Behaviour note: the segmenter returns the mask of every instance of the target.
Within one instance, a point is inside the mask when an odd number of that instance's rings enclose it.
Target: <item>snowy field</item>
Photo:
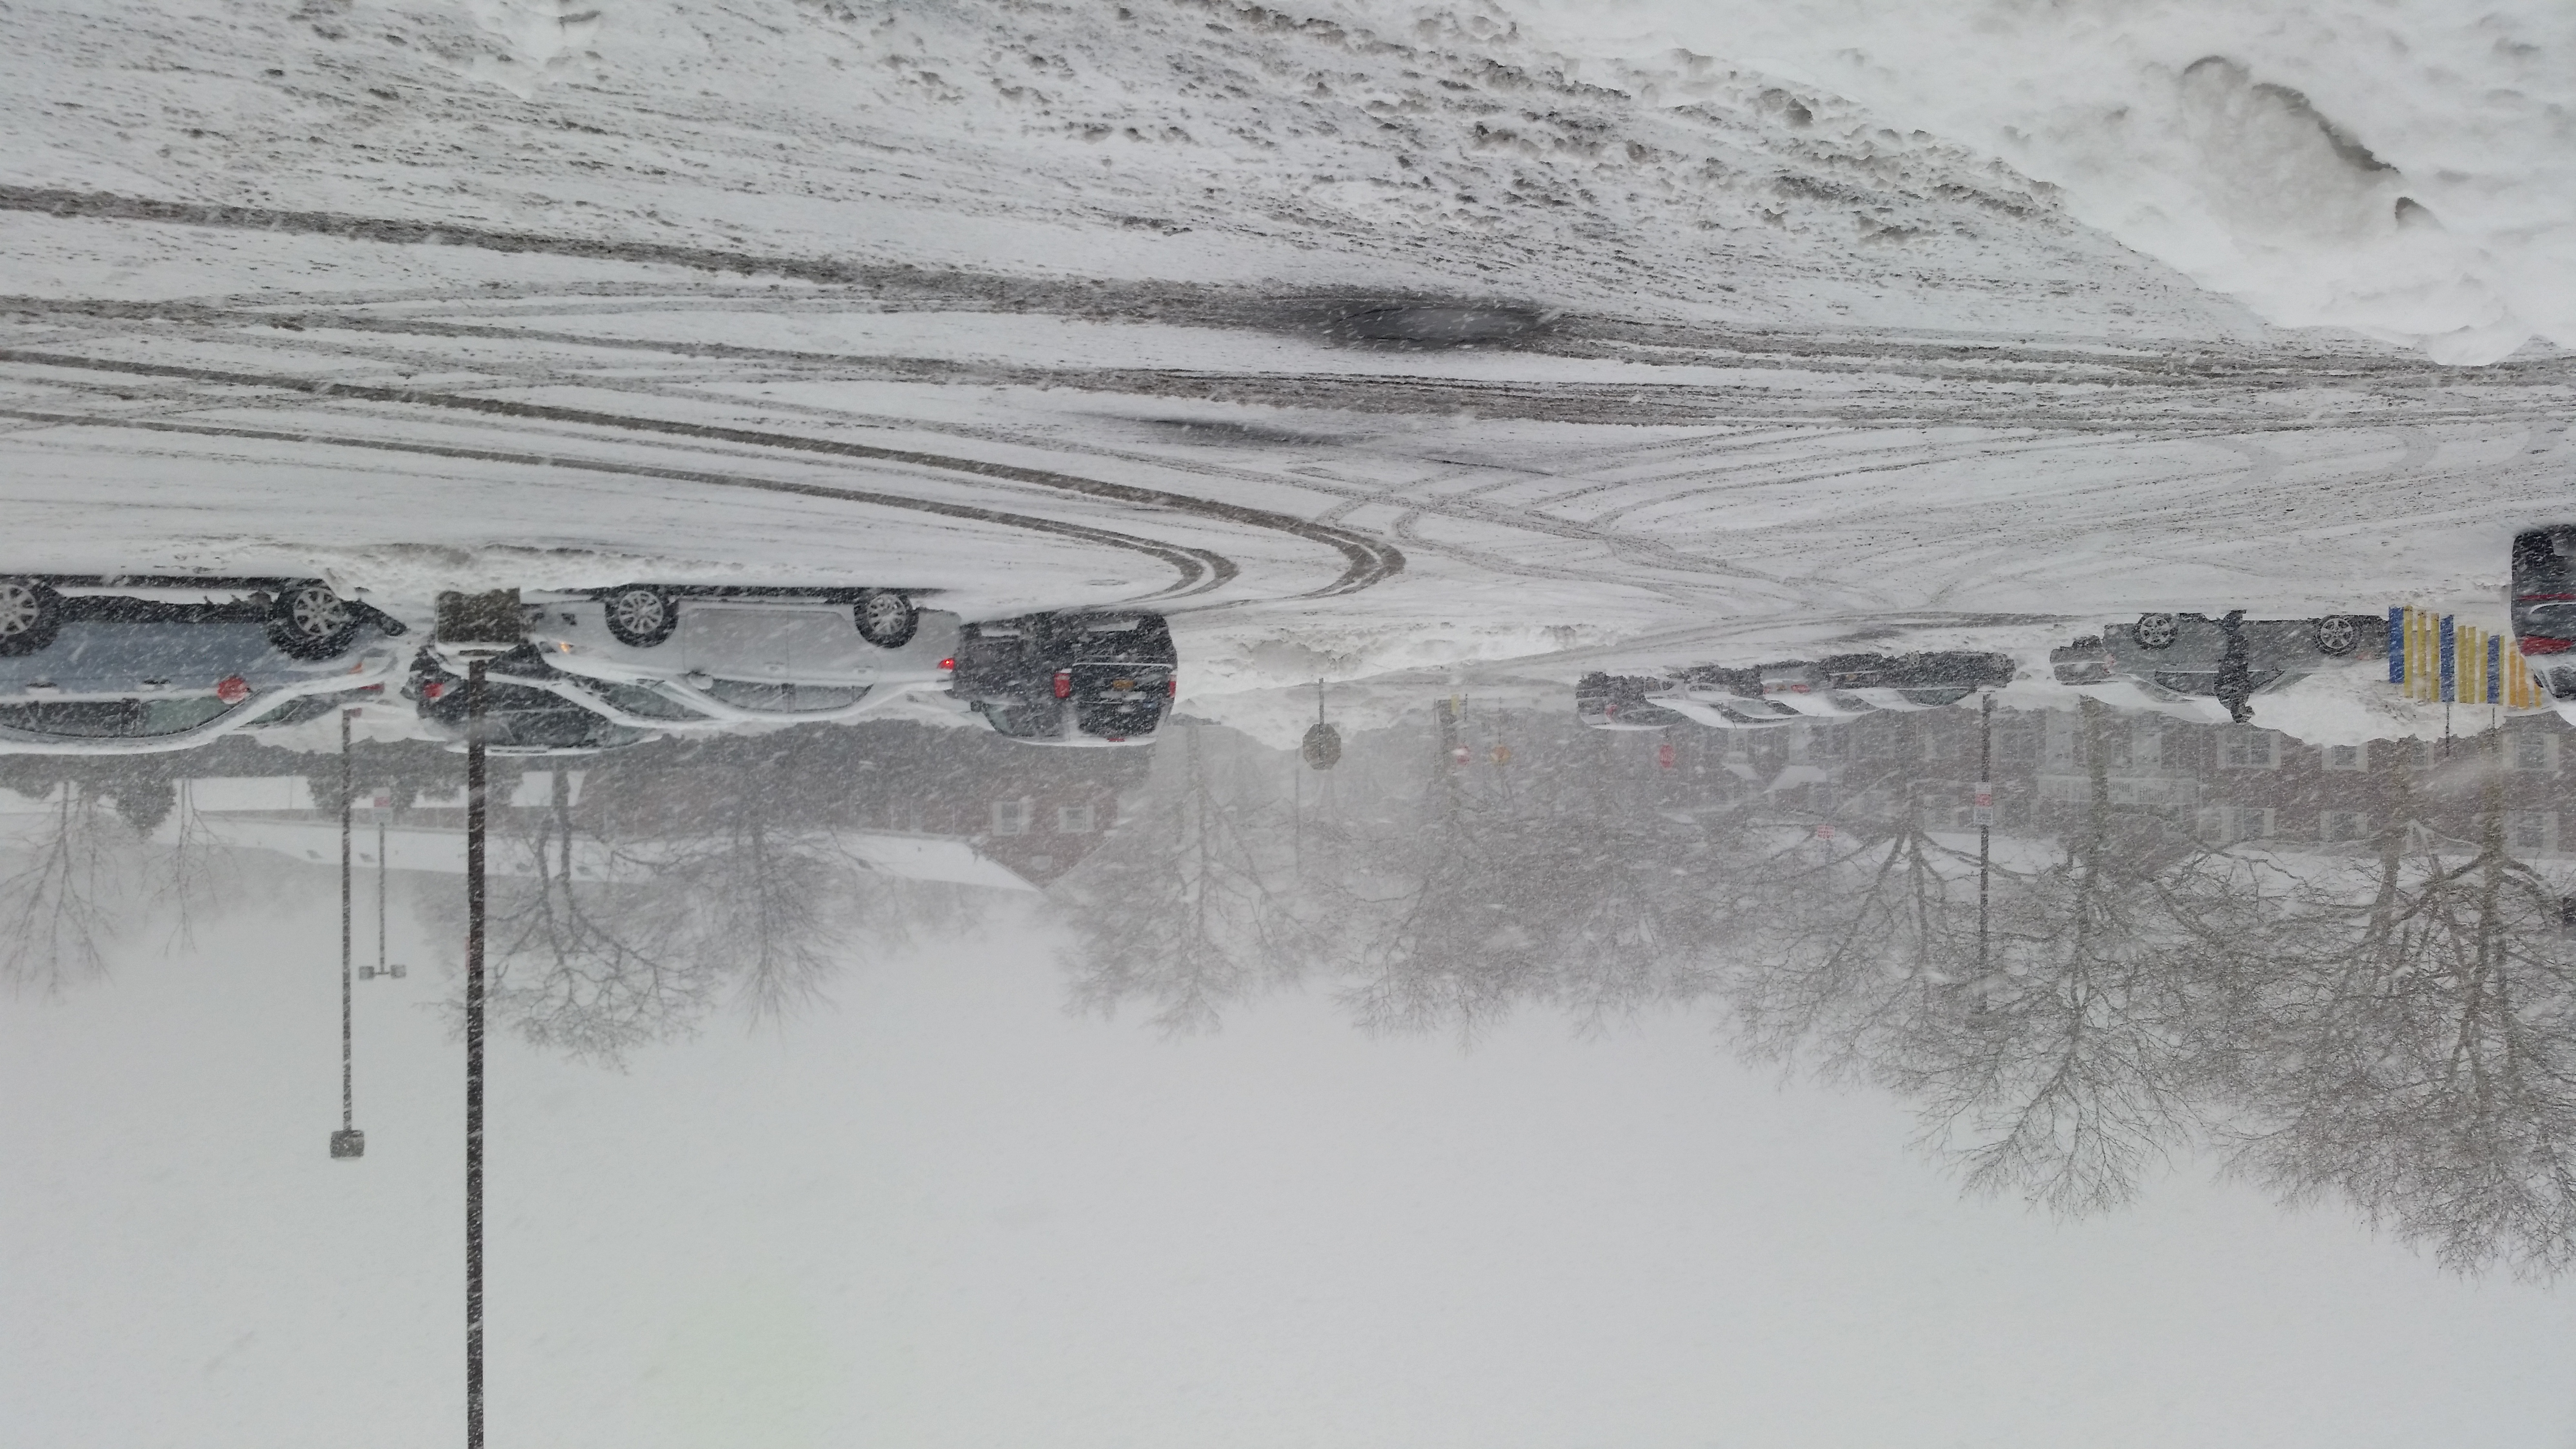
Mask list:
[[[1865,650],[2002,650],[2035,708],[2048,648],[2149,610],[2297,617],[2418,605],[2501,631],[2512,535],[2576,516],[2574,31],[2562,6],[1939,6],[1874,17],[1838,4],[1325,4],[550,0],[172,0],[114,11],[44,1],[0,11],[0,486],[7,572],[313,574],[424,629],[439,590],[663,582],[898,586],[969,619],[1109,605],[1164,612],[1180,644],[1180,710],[1289,750],[1327,680],[1347,729],[1415,729],[1449,695],[1561,712],[1580,675]],[[2119,1215],[2060,1223],[2012,1198],[1960,1200],[1896,1104],[1733,1061],[1708,1017],[1649,1014],[1593,1037],[1530,1013],[1479,1039],[1356,1032],[1319,987],[1187,1039],[1064,1009],[1068,917],[1020,890],[905,937],[843,939],[828,1007],[747,1033],[733,1020],[605,1070],[510,1041],[493,1067],[494,1445],[2559,1446],[2576,1442],[2576,1300],[2549,1284],[2450,1275],[2328,1205],[2290,1213],[2186,1156]],[[329,1162],[335,875],[274,860],[192,935],[141,902],[100,980],[0,1000],[0,1440],[13,1446],[447,1444],[460,1438],[458,1072],[443,875],[410,875],[394,928],[416,971],[360,999],[362,1163]],[[2440,735],[2441,719],[2332,678],[2283,697],[2268,724],[2311,746]],[[1478,306],[1508,324],[1471,347],[1369,339],[1355,320],[1396,301]]]

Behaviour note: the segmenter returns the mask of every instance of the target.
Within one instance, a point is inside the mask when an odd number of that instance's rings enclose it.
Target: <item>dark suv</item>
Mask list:
[[[2511,548],[2511,623],[2519,651],[2531,662],[2533,673],[2545,681],[2553,698],[2576,698],[2576,638],[2576,525],[2559,525],[2517,534]]]
[[[1159,615],[1130,613],[1046,613],[963,626],[950,692],[1004,736],[1030,743],[1060,745],[1108,745],[1149,743],[1165,717],[1177,688],[1177,653],[1166,620]]]

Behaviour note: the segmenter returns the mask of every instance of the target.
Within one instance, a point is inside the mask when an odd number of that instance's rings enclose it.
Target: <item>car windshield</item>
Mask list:
[[[2220,676],[2215,669],[2188,671],[2173,670],[2156,672],[2152,677],[2155,683],[2168,690],[2181,694],[2215,695],[2219,692]],[[2247,676],[2248,690],[2260,690],[2282,678],[2282,670],[2249,670]]]
[[[253,727],[272,728],[305,722],[325,715],[342,702],[339,697],[327,694],[298,696],[282,702],[275,708],[251,723]]]
[[[741,709],[780,713],[807,713],[828,711],[856,704],[869,693],[866,686],[841,686],[725,680],[718,679],[703,686],[706,693],[717,700]]]
[[[644,731],[619,724],[571,704],[558,702],[553,708],[493,712],[487,717],[488,741],[497,747],[609,748],[637,742],[649,737]]]
[[[212,696],[94,701],[38,701],[0,705],[0,725],[30,733],[72,738],[146,738],[182,734],[230,713],[237,706]]]
[[[705,718],[700,711],[649,686],[605,681],[581,680],[581,687],[613,708],[631,715],[658,720],[693,720]]]

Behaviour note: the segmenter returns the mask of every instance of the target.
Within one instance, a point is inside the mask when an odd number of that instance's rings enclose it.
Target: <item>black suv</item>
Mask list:
[[[1177,653],[1166,620],[1160,615],[1133,613],[1045,613],[964,626],[950,691],[1002,735],[1029,743],[1060,745],[1112,745],[1150,742],[1166,715],[1177,686]]]

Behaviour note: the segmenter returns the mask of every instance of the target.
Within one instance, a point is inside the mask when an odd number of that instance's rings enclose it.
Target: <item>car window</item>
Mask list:
[[[582,687],[612,707],[629,714],[647,718],[671,720],[692,720],[705,718],[701,712],[648,686],[604,681],[583,680]]]
[[[178,698],[95,701],[40,701],[0,705],[0,724],[33,733],[80,738],[155,737],[184,733],[229,713],[235,706],[210,695]]]

